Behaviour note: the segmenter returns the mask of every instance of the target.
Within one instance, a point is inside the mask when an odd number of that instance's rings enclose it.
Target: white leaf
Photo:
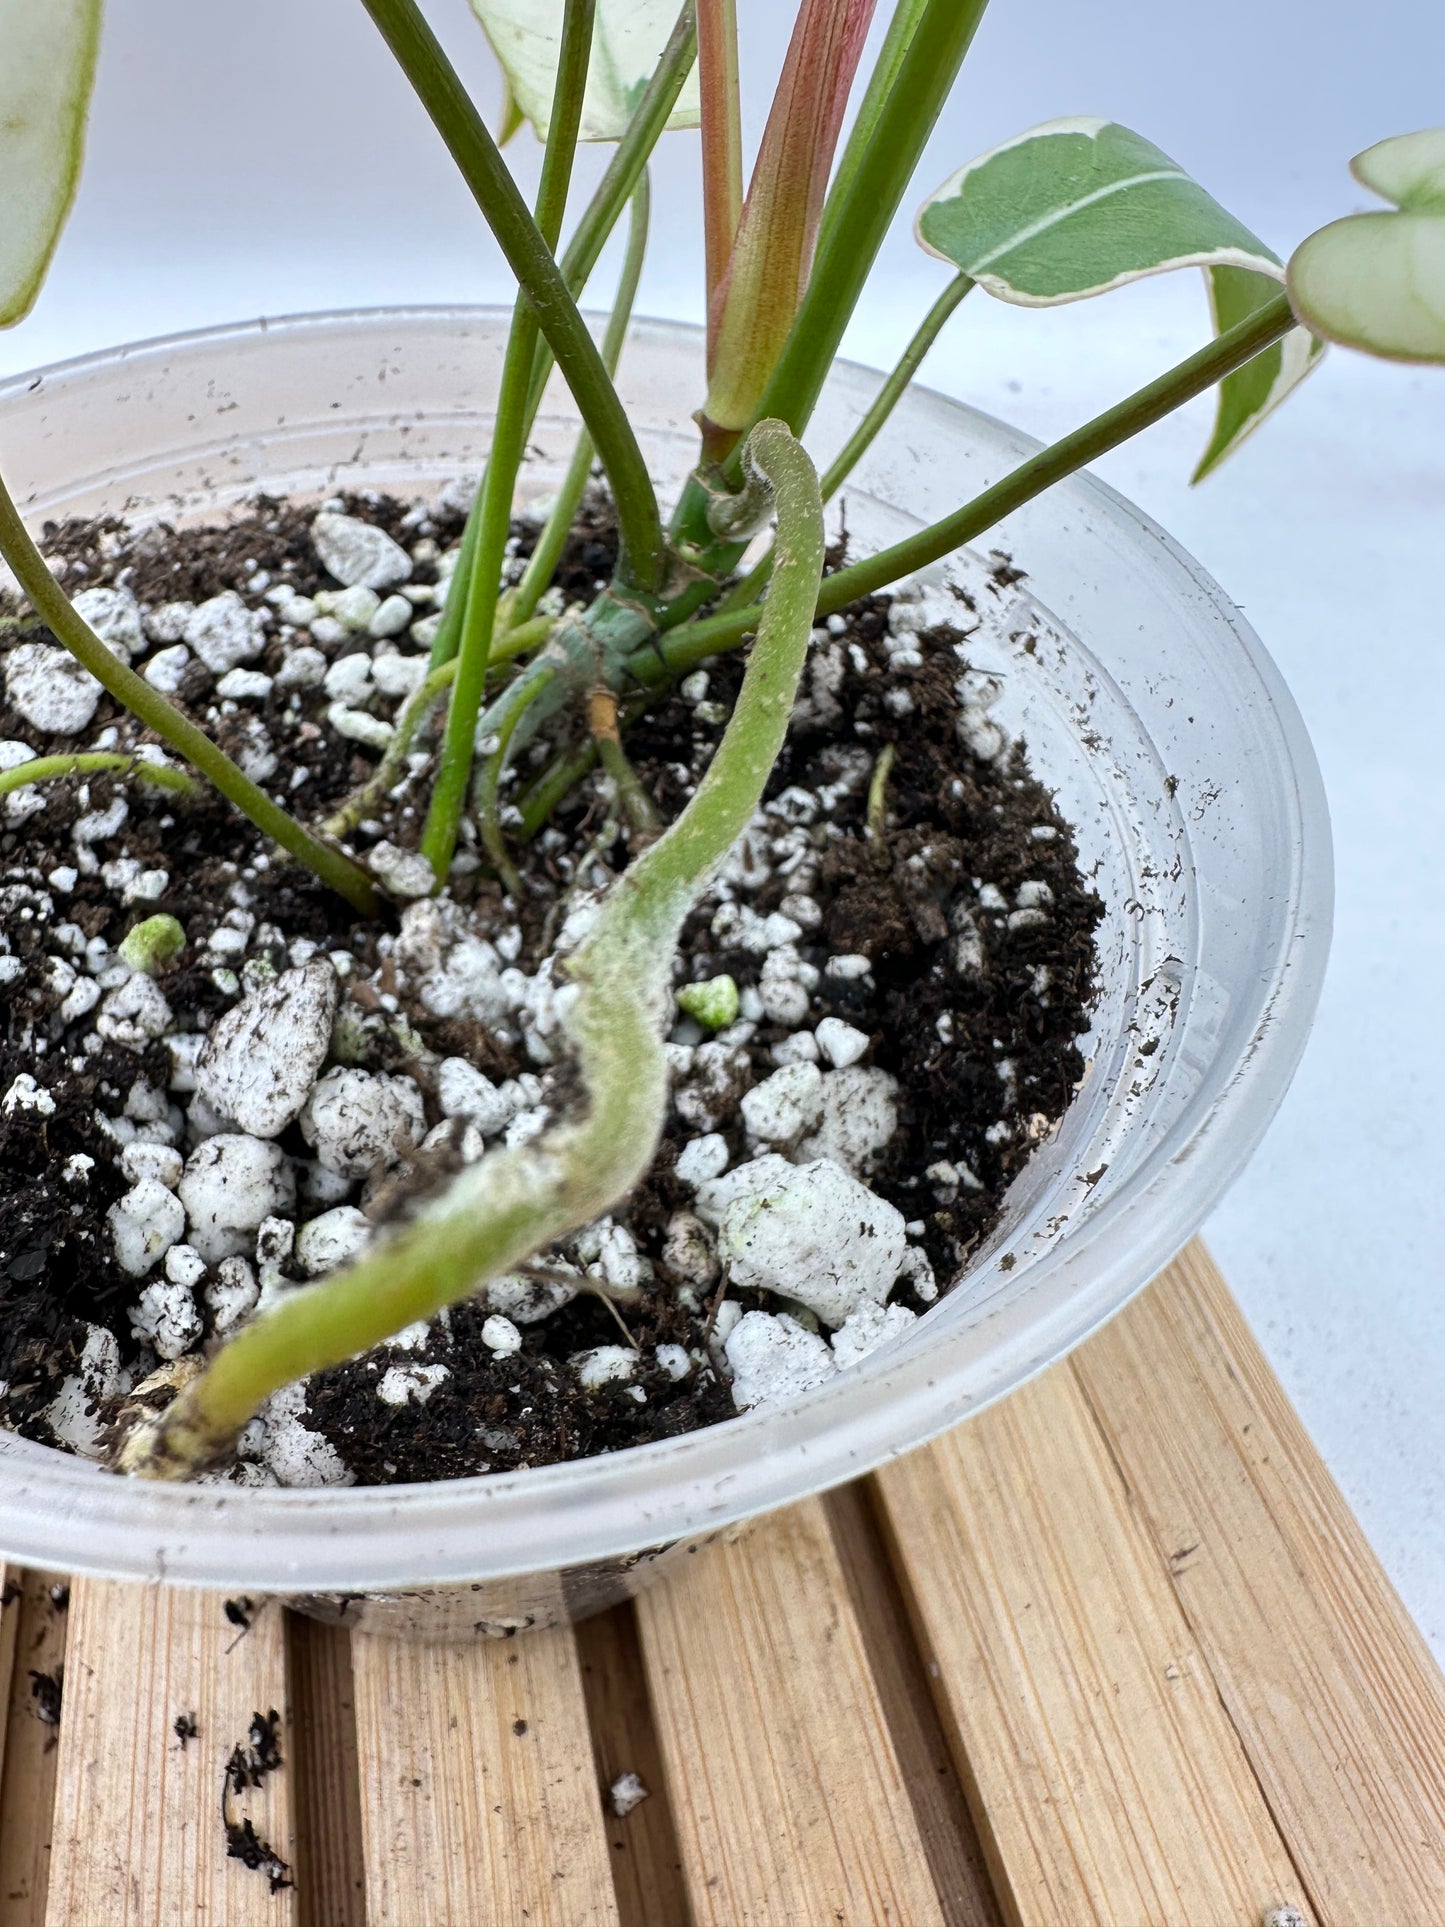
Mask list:
[[[0,0],[0,221],[0,327],[18,322],[34,303],[72,201],[80,170],[87,112],[99,39],[102,0]]]
[[[1289,267],[1289,289],[1297,312],[1313,329],[1334,340],[1390,360],[1445,363],[1445,127],[1382,140],[1350,163],[1357,180],[1397,205],[1399,212],[1375,212],[1347,217],[1308,237],[1295,252]]]
[[[679,0],[598,0],[580,138],[594,142],[620,138],[652,75],[679,15]],[[543,139],[548,130],[564,15],[564,0],[470,0],[504,70],[517,107]],[[688,77],[667,125],[671,128],[695,127],[700,119],[696,69]]]

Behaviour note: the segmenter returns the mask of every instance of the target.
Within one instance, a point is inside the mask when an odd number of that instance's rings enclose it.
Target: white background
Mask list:
[[[1318,1027],[1296,1085],[1255,1164],[1208,1227],[1214,1247],[1277,1368],[1415,1615],[1445,1657],[1445,1195],[1441,1128],[1445,702],[1445,373],[1382,366],[1335,352],[1301,395],[1201,492],[1184,483],[1205,432],[1204,403],[1102,463],[1102,473],[1166,524],[1242,603],[1291,682],[1317,746],[1333,805],[1339,874],[1337,937]],[[32,319],[0,342],[0,374],[136,337],[267,313],[392,302],[510,298],[498,254],[357,0],[112,0],[87,175],[56,269]],[[1188,8],[1173,0],[994,0],[965,76],[917,178],[920,194],[971,155],[1041,119],[1088,112],[1118,118],[1154,139],[1282,253],[1312,227],[1365,201],[1344,170],[1349,155],[1381,136],[1445,120],[1445,11],[1436,0],[1223,0]],[[936,350],[925,379],[1041,434],[1061,433],[1203,340],[1203,293],[1190,275],[1044,315],[971,300]],[[658,221],[639,311],[698,319],[700,250],[692,222],[696,137],[669,136],[655,171]],[[905,227],[892,239],[846,347],[862,360],[891,361],[945,275],[914,249]],[[748,130],[757,133],[794,7],[741,0]],[[430,14],[487,106],[496,103],[495,70],[462,0],[429,0]],[[523,135],[513,163],[530,179],[537,150]]]

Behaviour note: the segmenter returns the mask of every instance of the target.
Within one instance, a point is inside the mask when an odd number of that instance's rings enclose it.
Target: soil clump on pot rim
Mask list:
[[[271,1398],[216,1481],[295,1485],[449,1478],[578,1458],[674,1435],[818,1385],[901,1334],[960,1276],[1034,1147],[1060,1120],[1082,1073],[1100,905],[1080,876],[1070,826],[992,714],[1000,686],[967,658],[980,613],[953,591],[907,591],[866,600],[816,630],[791,732],[761,810],[683,933],[666,1132],[647,1178],[615,1212],[428,1324]],[[189,800],[120,772],[35,784],[0,799],[0,1424],[41,1442],[100,1458],[123,1400],[160,1367],[210,1346],[297,1284],[325,1275],[491,1145],[535,1136],[568,1099],[556,1006],[560,967],[597,894],[628,860],[627,831],[605,778],[587,776],[516,855],[524,894],[505,897],[468,822],[448,893],[426,898],[416,856],[435,739],[423,731],[394,786],[348,840],[400,902],[395,924],[366,924],[214,796]],[[175,531],[104,520],[47,530],[47,555],[92,626],[291,809],[318,823],[368,781],[423,673],[456,556],[466,499],[456,487],[425,504],[349,494],[315,508],[261,499],[223,526]],[[0,766],[73,750],[162,753],[11,594],[0,588]],[[690,675],[628,730],[627,752],[664,820],[683,807],[723,733],[743,667],[725,656]],[[579,517],[545,608],[587,600],[611,574],[616,534],[600,498]],[[185,949],[153,977],[126,956],[128,934],[158,912],[181,923]],[[557,749],[556,725],[518,756],[503,791],[509,814]],[[537,528],[517,520],[508,559],[519,574]]]

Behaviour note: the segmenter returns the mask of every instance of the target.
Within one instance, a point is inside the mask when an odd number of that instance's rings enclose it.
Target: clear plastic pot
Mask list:
[[[1309,1031],[1325,963],[1332,900],[1328,817],[1316,764],[1294,704],[1269,658],[1228,598],[1160,529],[1099,482],[1079,477],[1019,512],[991,536],[1028,575],[998,591],[983,557],[965,551],[948,565],[989,615],[971,658],[1003,679],[998,715],[1057,793],[1108,910],[1099,935],[1101,984],[1082,1089],[1011,1192],[1005,1218],[962,1282],[901,1341],[792,1405],[616,1455],[504,1475],[382,1489],[264,1490],[141,1484],[12,1436],[0,1434],[0,1555],[49,1569],[294,1594],[370,1594],[369,1622],[431,1633],[488,1632],[584,1613],[638,1582],[662,1551],[852,1477],[952,1426],[1055,1360],[1121,1307],[1190,1236],[1249,1157],[1285,1090]],[[350,484],[421,494],[482,461],[508,320],[501,311],[445,308],[303,317],[134,346],[0,384],[0,443],[9,480],[31,520],[102,512],[172,520],[214,516],[259,490],[317,496]],[[1037,444],[975,411],[915,387],[847,488],[847,524],[857,553],[943,514],[1025,458]],[[641,322],[625,354],[620,386],[662,488],[679,488],[694,450],[703,347],[694,329]],[[840,363],[826,390],[808,441],[824,457],[841,444],[877,387],[874,373]],[[538,424],[528,488],[548,490],[570,453],[571,401],[554,385]]]

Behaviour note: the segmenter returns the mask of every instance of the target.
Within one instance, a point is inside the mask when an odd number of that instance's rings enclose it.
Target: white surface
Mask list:
[[[1409,1605],[1445,1657],[1445,1400],[1445,1211],[1437,1089],[1445,1048],[1437,979],[1445,934],[1440,898],[1445,702],[1440,556],[1445,535],[1445,376],[1333,356],[1283,414],[1201,492],[1184,483],[1205,431],[1202,403],[1101,465],[1101,473],[1164,522],[1240,600],[1287,675],[1313,733],[1333,802],[1339,873],[1337,940],[1319,1026],[1295,1089],[1249,1173],[1210,1225],[1209,1237],[1267,1350]],[[256,0],[244,10],[148,0],[111,10],[87,179],[55,272],[33,319],[0,342],[0,374],[140,336],[266,313],[401,301],[507,298],[501,260],[359,6],[342,0]],[[1379,0],[1366,18],[1342,0],[1221,0],[1205,11],[1126,0],[1084,10],[1061,0],[993,0],[968,73],[919,174],[919,195],[967,157],[1038,120],[1080,111],[1114,115],[1160,143],[1278,249],[1365,198],[1344,173],[1348,155],[1378,138],[1441,119],[1445,13],[1436,0]],[[973,297],[936,350],[925,379],[1039,433],[1060,433],[1201,342],[1202,294],[1190,278],[1051,313],[1010,311]],[[689,224],[696,139],[672,135],[656,172],[656,237],[639,311],[698,318],[700,248]],[[877,363],[895,355],[943,275],[898,232],[847,343],[851,353]],[[793,10],[771,0],[742,0],[749,129],[757,129]],[[493,68],[461,0],[431,0],[429,12],[488,106],[497,96]],[[514,163],[530,179],[536,150],[523,135]]]

